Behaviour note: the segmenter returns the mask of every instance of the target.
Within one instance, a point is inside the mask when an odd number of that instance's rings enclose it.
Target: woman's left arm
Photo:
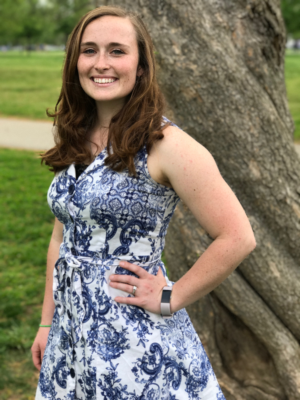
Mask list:
[[[171,311],[174,312],[191,304],[211,291],[227,278],[230,274],[256,246],[254,235],[251,226],[244,210],[233,192],[222,177],[212,156],[206,149],[186,133],[175,127],[168,127],[164,132],[164,138],[155,145],[155,159],[164,179],[170,183],[182,201],[186,204],[200,224],[214,240],[196,262],[173,286],[171,305]],[[150,300],[143,299],[145,304],[140,305],[146,309],[153,308],[147,305]],[[128,301],[121,301],[132,304],[139,298],[132,298],[132,302]],[[154,298],[156,304],[158,295]]]
[[[212,156],[205,148],[185,133],[173,127],[165,134],[166,142],[160,148],[160,162],[162,170],[176,192],[191,211],[199,223],[214,240],[193,266],[173,286],[171,305],[171,310],[176,311],[194,302],[211,291],[230,275],[233,271],[249,254],[255,248],[256,244],[251,226],[244,210],[233,192],[222,177]]]

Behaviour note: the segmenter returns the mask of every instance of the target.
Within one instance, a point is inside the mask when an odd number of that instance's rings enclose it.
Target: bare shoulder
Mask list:
[[[187,133],[181,129],[175,126],[169,126],[163,130],[164,137],[163,140],[157,142],[158,151],[166,154],[167,153],[170,155],[173,151],[177,155],[190,150],[194,149],[198,154],[201,153],[204,155],[209,154],[208,150],[193,138]]]
[[[164,130],[164,138],[157,144],[155,149],[156,153],[157,167],[166,181],[168,181],[177,194],[187,206],[204,229],[214,238],[219,235],[227,233],[233,236],[238,232],[249,229],[249,222],[245,213],[240,203],[231,189],[223,178],[211,153],[203,146],[185,132],[174,126],[170,126]]]
[[[209,151],[186,132],[175,126],[170,126],[163,130],[164,138],[156,143],[151,151],[149,159],[149,171],[155,180],[161,183],[164,182],[168,186],[179,189],[178,186],[185,187],[184,182],[189,176],[195,178],[195,173],[200,181],[203,176],[207,177],[219,172],[215,162]]]

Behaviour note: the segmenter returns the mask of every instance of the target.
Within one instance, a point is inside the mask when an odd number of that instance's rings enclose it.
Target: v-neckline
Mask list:
[[[70,175],[75,179],[76,183],[84,176],[85,176],[89,173],[92,168],[93,170],[93,166],[98,160],[103,153],[107,151],[107,147],[109,146],[107,146],[103,148],[101,152],[96,155],[94,159],[87,167],[79,176],[76,180],[76,174],[75,163],[73,162],[69,167],[67,172]]]

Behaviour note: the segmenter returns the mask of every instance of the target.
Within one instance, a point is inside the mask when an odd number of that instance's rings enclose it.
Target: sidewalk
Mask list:
[[[33,150],[46,150],[54,146],[54,143],[52,131],[52,122],[37,121],[9,118],[0,118],[0,147],[6,147]]]
[[[0,147],[6,147],[33,150],[46,150],[54,146],[52,130],[52,122],[37,121],[9,118],[0,118]],[[298,153],[300,156],[300,143],[296,143],[295,146]]]

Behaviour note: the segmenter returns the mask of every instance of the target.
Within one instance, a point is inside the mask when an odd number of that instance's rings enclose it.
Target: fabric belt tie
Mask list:
[[[83,331],[81,330],[85,315],[85,308],[83,302],[82,274],[85,269],[85,264],[92,265],[96,265],[103,264],[103,260],[99,259],[96,260],[92,258],[73,255],[72,253],[67,252],[64,256],[58,259],[55,265],[55,273],[53,279],[53,286],[54,300],[58,307],[58,314],[68,319],[64,325],[64,327],[67,333],[71,334],[73,326],[73,340],[75,345],[81,338]],[[109,269],[108,265],[105,269]],[[68,288],[64,288],[66,284]]]
[[[104,259],[97,256],[93,257],[86,257],[77,255],[73,255],[70,251],[66,251],[64,255],[58,259],[55,265],[55,269],[53,279],[53,294],[55,303],[58,308],[58,314],[65,319],[62,325],[66,333],[73,338],[73,344],[75,344],[82,338],[83,332],[83,324],[85,316],[84,298],[83,293],[84,289],[82,285],[82,273],[88,272],[86,279],[95,279],[97,274],[102,282],[107,277],[106,272],[111,269],[111,266],[117,266],[120,261],[116,258],[110,258]],[[160,259],[142,263],[144,266],[157,264]],[[135,261],[128,261],[133,263]]]

